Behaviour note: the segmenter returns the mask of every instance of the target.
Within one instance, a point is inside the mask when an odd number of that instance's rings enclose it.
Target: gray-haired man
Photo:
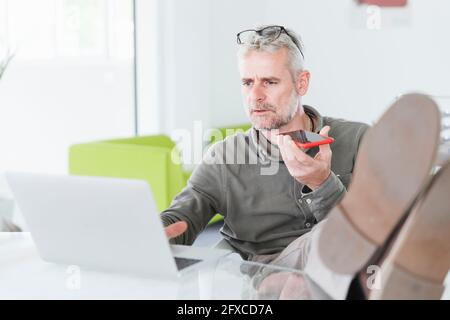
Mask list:
[[[217,211],[226,217],[221,232],[226,242],[246,259],[276,265],[305,270],[305,277],[292,276],[289,272],[271,273],[270,268],[264,268],[256,274],[258,293],[267,298],[296,298],[314,297],[387,299],[396,298],[439,298],[444,290],[443,281],[450,267],[450,245],[448,229],[450,223],[448,190],[450,185],[450,161],[430,180],[430,175],[440,138],[440,112],[435,102],[424,94],[408,94],[397,100],[369,130],[365,124],[323,117],[314,109],[301,103],[301,97],[307,93],[310,75],[304,68],[301,42],[294,32],[281,26],[269,26],[238,33],[239,65],[244,103],[253,127],[248,132],[236,134],[212,146],[193,174],[188,185],[174,200],[170,208],[164,211],[162,216],[168,237],[178,243],[190,244]],[[298,129],[317,132],[334,137],[335,143],[306,150],[299,149],[289,137],[278,133]],[[230,161],[243,154],[248,163]],[[351,187],[347,190],[355,165],[355,173]],[[369,277],[372,271],[378,274]]]
[[[201,164],[196,167],[186,187],[173,201],[170,207],[162,213],[162,219],[166,227],[166,234],[176,244],[191,244],[215,214],[220,212],[224,217],[224,225],[220,231],[226,242],[245,259],[267,263],[282,258],[288,245],[311,230],[343,196],[350,181],[359,144],[368,126],[362,123],[352,122],[322,116],[316,109],[302,104],[302,98],[308,91],[310,74],[304,67],[303,47],[300,38],[292,31],[281,26],[268,26],[246,31],[238,33],[239,52],[239,66],[245,110],[253,126],[247,133],[237,133],[213,145],[206,154]],[[324,145],[305,150],[299,149],[289,136],[282,136],[277,133],[301,129],[333,137],[336,141],[331,145]],[[248,162],[231,161],[241,154]],[[305,265],[299,261],[296,267],[301,268]]]

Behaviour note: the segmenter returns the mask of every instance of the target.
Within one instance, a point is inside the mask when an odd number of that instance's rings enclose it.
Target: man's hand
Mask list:
[[[278,135],[278,146],[284,161],[290,173],[296,180],[314,190],[320,187],[328,178],[331,172],[331,164],[332,152],[329,144],[319,145],[319,151],[314,158],[312,158],[296,145],[289,135]],[[330,129],[330,126],[324,126],[320,132],[321,135],[327,136]]]
[[[181,221],[174,223],[166,227],[165,228],[165,232],[168,239],[174,238],[182,234],[186,231],[188,226],[186,222],[184,221]]]

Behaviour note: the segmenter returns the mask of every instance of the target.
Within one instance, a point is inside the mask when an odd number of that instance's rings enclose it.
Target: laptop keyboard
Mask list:
[[[202,260],[186,258],[174,257],[178,270],[181,270],[196,263],[201,262]]]

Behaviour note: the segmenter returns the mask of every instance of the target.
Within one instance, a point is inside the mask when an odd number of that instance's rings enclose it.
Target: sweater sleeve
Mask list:
[[[171,243],[178,244],[191,245],[194,241],[199,233],[203,230],[214,215],[223,209],[224,190],[221,165],[215,161],[215,151],[221,143],[218,143],[210,148],[206,153],[201,162],[195,169],[190,177],[187,185],[173,200],[169,208],[165,210],[161,213],[161,218],[165,227],[178,221],[186,221],[188,225],[187,231],[178,237],[171,239]]]

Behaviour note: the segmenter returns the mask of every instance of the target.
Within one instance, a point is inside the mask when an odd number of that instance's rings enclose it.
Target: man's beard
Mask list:
[[[269,114],[271,118],[269,122],[265,121],[267,115],[260,116],[256,115],[249,114],[249,116],[253,126],[254,127],[259,130],[271,130],[278,129],[286,125],[292,120],[294,116],[297,111],[298,103],[298,96],[295,91],[294,91],[290,99],[288,107],[288,111],[289,111],[287,115],[281,115],[277,113],[277,108],[271,104],[267,103],[259,104],[254,105],[250,107],[247,106],[250,114],[252,109],[264,110],[268,110]]]

